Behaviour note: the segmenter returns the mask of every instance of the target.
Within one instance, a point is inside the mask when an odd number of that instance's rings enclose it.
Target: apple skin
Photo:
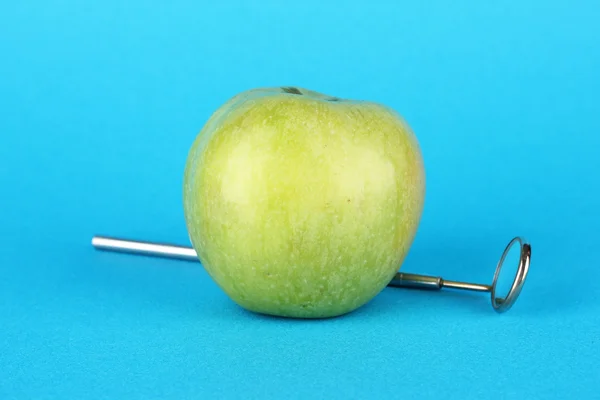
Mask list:
[[[295,318],[324,318],[344,315],[366,304],[386,287],[400,267],[413,241],[421,218],[425,193],[425,175],[422,156],[416,137],[403,119],[388,107],[372,102],[339,99],[302,88],[286,87],[248,90],[232,98],[212,115],[193,143],[185,166],[183,196],[185,219],[190,239],[206,271],[227,296],[240,306],[256,313]]]

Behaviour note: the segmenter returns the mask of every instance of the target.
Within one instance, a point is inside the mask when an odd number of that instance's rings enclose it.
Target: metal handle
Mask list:
[[[409,273],[397,273],[393,279],[390,283],[389,286],[410,288],[424,290],[440,290],[443,286],[443,279],[440,277],[421,275]]]
[[[188,261],[198,261],[197,254],[193,248],[189,247],[170,244],[148,242],[108,237],[104,236],[94,236],[92,240],[92,244],[96,249],[100,250],[155,257],[162,257],[172,259],[176,259]]]
[[[491,293],[492,307],[498,312],[504,312],[510,309],[518,297],[523,287],[529,269],[531,254],[531,245],[520,237],[514,237],[506,247],[497,265],[491,285],[446,280],[440,277],[431,276],[408,273],[397,273],[388,285],[394,287],[411,288],[423,290],[440,290],[444,288]],[[189,261],[199,261],[195,250],[191,247],[161,243],[157,243],[100,236],[93,236],[92,245],[99,250],[109,251]],[[496,289],[500,273],[507,255],[512,247],[518,243],[521,248],[519,264],[512,286],[505,298],[497,297]]]

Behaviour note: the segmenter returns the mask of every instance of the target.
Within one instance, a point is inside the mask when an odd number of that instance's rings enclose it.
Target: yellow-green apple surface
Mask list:
[[[190,239],[204,268],[220,288],[238,305],[253,312],[287,317],[318,318],[340,316],[363,306],[386,287],[400,267],[413,241],[422,213],[425,191],[425,175],[421,152],[415,136],[405,121],[394,111],[386,106],[371,102],[340,99],[301,88],[286,87],[248,90],[230,99],[211,116],[192,145],[185,168],[183,198],[185,219]]]

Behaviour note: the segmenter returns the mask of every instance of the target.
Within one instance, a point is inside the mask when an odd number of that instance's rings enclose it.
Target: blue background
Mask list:
[[[232,2],[66,1],[1,2],[0,12],[0,398],[123,399],[178,398],[431,398],[442,396],[449,398],[596,398],[600,376],[600,271],[598,267],[600,140],[600,7],[596,1],[564,1],[256,2],[252,5]],[[425,156],[428,189],[425,210],[417,239],[402,269],[479,282],[490,282],[498,256],[512,236],[525,235],[533,245],[532,269],[520,299],[508,314],[493,313],[487,296],[452,292],[432,293],[388,288],[364,308],[342,318],[320,321],[285,320],[251,315],[231,303],[197,264],[96,252],[89,243],[96,233],[187,244],[181,204],[182,171],[189,146],[209,115],[231,96],[250,87],[296,85],[337,96],[378,101],[397,109],[415,130]]]

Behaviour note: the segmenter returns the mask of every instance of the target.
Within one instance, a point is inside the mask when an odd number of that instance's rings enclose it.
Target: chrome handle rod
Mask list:
[[[440,290],[444,288],[480,292],[490,293],[493,308],[498,312],[504,312],[511,308],[522,290],[529,269],[531,254],[531,245],[520,237],[514,237],[506,247],[497,265],[492,284],[480,284],[448,280],[439,277],[409,273],[398,272],[388,285],[392,287],[409,288],[425,290]],[[197,252],[191,247],[164,243],[158,243],[102,236],[93,236],[91,245],[98,250],[172,259],[198,262]],[[496,295],[496,287],[502,266],[509,251],[516,244],[520,244],[521,250],[519,264],[513,283],[506,297],[502,298]]]

